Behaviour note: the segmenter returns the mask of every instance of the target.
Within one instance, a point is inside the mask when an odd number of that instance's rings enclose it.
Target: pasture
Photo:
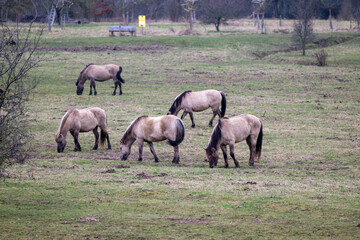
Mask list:
[[[335,32],[324,31],[327,21],[315,21],[316,38],[327,42],[328,66],[316,67],[314,54],[318,47],[316,43],[310,45],[305,57],[291,47],[291,34],[277,33],[277,21],[267,21],[267,34],[259,35],[248,19],[219,28],[224,32],[216,33],[213,26],[196,25],[195,35],[182,35],[187,24],[154,23],[137,37],[108,37],[108,27],[115,23],[100,23],[76,26],[69,25],[63,31],[55,27],[51,33],[45,32],[41,46],[45,60],[32,75],[40,81],[28,103],[28,113],[31,120],[32,147],[31,158],[24,164],[6,168],[5,176],[0,182],[0,239],[276,239],[360,239],[360,233],[360,59],[360,32],[345,31],[348,22],[335,22]],[[158,116],[166,114],[176,96],[186,90],[200,91],[205,89],[215,89],[225,92],[227,100],[226,116],[232,117],[244,113],[253,114],[261,119],[264,133],[262,155],[253,167],[248,166],[249,151],[246,142],[237,143],[234,151],[241,167],[236,169],[231,158],[227,170],[221,153],[217,168],[210,169],[203,148],[207,147],[212,128],[207,126],[212,114],[211,109],[194,114],[196,128],[192,128],[189,116],[184,119],[185,139],[179,146],[180,164],[172,164],[173,148],[165,142],[153,144],[160,161],[156,163],[147,145],[144,146],[143,161],[138,163],[138,149],[135,143],[128,161],[120,161],[119,141],[130,123],[140,115]],[[73,152],[73,138],[68,134],[68,144],[63,153],[57,153],[54,139],[62,117],[69,108],[85,108],[91,106],[101,107],[107,112],[109,133],[112,149],[92,150],[94,139],[92,132],[79,134],[82,152]],[[122,66],[123,95],[112,96],[114,81],[96,82],[97,96],[89,96],[90,81],[86,81],[83,95],[77,96],[75,83],[81,70],[89,63],[104,64],[112,63]],[[288,29],[292,22],[285,22]]]

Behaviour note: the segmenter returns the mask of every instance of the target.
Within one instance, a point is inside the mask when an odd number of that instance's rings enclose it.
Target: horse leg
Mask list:
[[[108,145],[108,149],[111,149],[111,143],[110,145],[109,135],[107,131],[105,130],[103,131],[106,133],[106,137]]]
[[[195,125],[193,116],[193,112],[189,112],[189,115],[192,122],[192,126],[190,127],[195,128]]]
[[[230,154],[233,159],[234,163],[235,163],[235,167],[237,168],[241,167],[239,165],[239,163],[236,159],[234,153],[234,144],[230,144]]]
[[[250,135],[246,140],[247,143],[249,147],[250,153],[249,162],[249,166],[254,166],[254,158],[256,154],[256,142],[252,141],[252,139]]]
[[[213,111],[213,116],[209,122],[209,127],[212,127],[213,125],[213,121],[217,114],[218,114],[217,111]]]
[[[93,80],[93,83],[94,95],[97,95],[96,87],[95,80]]]
[[[118,87],[118,81],[115,81],[114,79],[114,86],[115,88],[113,94],[112,93],[113,96],[116,95],[117,85]]]
[[[175,146],[174,149],[174,157],[172,163],[179,163],[180,158],[179,155],[179,150],[178,146]]]
[[[153,155],[155,159],[155,162],[159,162],[159,160],[155,152],[155,150],[153,146],[152,142],[148,142],[148,144],[150,148],[151,152]]]
[[[70,132],[74,138],[74,140],[75,146],[73,151],[75,152],[80,151],[81,151],[81,147],[79,143],[78,138],[79,132],[77,131],[72,131]]]
[[[93,150],[97,150],[98,148],[99,138],[98,127],[95,127],[93,130],[93,131],[95,138],[95,143],[93,149]]]
[[[121,83],[122,82],[118,81],[118,86],[119,84],[120,91],[119,95],[122,95],[122,88]]]
[[[182,120],[186,117],[187,113],[188,112],[184,111],[181,116],[181,120]]]
[[[228,165],[227,152],[226,145],[222,145],[220,146],[223,153],[224,160],[225,164],[225,168],[228,168],[229,164]]]
[[[143,140],[137,139],[139,151],[139,156],[138,161],[142,161],[143,147]]]

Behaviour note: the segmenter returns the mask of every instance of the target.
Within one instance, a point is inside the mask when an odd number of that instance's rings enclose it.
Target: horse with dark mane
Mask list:
[[[218,114],[219,118],[225,116],[226,106],[226,101],[225,94],[221,91],[214,90],[210,89],[210,90],[199,91],[195,92],[191,91],[186,91],[182,93],[176,97],[167,114],[176,115],[180,112],[179,111],[183,109],[184,111],[181,117],[182,121],[189,112],[192,123],[192,128],[196,127],[195,126],[193,115],[193,112],[197,112],[207,110],[205,109],[211,108],[213,112],[213,116],[209,122],[209,126],[211,127],[214,119]],[[219,108],[221,102],[221,112]]]
[[[238,168],[239,164],[235,157],[234,152],[234,147],[235,143],[240,142],[246,139],[250,151],[249,166],[253,166],[255,158],[259,159],[261,155],[263,133],[261,121],[257,117],[253,115],[247,114],[243,114],[232,118],[221,118],[218,123],[214,128],[211,135],[208,146],[205,150],[207,157],[209,161],[210,168],[216,167],[219,158],[218,153],[218,149],[221,148],[223,155],[225,163],[225,168],[228,168],[227,151],[226,146],[229,145],[230,147],[230,154],[235,164],[236,168]]]
[[[95,142],[93,150],[98,150],[99,137],[98,126],[101,130],[100,145],[103,146],[105,142],[105,139],[107,139],[108,149],[111,149],[111,146],[108,133],[106,129],[107,121],[106,113],[103,109],[96,107],[91,107],[84,109],[71,109],[62,117],[58,131],[56,135],[55,140],[57,143],[57,150],[59,153],[63,152],[67,143],[66,140],[67,133],[70,131],[71,134],[74,138],[75,146],[74,151],[81,151],[81,147],[78,140],[78,136],[80,132],[86,132],[93,131],[95,138]]]
[[[92,95],[92,89],[94,89],[94,95],[97,95],[96,87],[95,85],[95,81],[99,81],[102,82],[108,80],[112,78],[114,82],[115,89],[114,90],[113,95],[116,95],[116,92],[118,85],[120,89],[120,96],[122,93],[121,83],[125,83],[124,79],[121,76],[122,71],[122,67],[113,64],[101,65],[95,65],[92,63],[87,65],[86,65],[84,69],[83,68],[76,82],[77,90],[77,95],[82,95],[83,90],[84,88],[84,84],[88,78],[91,82],[90,83],[90,91],[89,95]]]
[[[149,117],[145,115],[139,117],[132,122],[127,129],[125,133],[120,141],[120,160],[127,160],[131,152],[131,147],[135,140],[137,141],[139,150],[139,154],[138,161],[142,161],[143,147],[144,142],[147,142],[154,157],[156,162],[160,161],[155,152],[152,142],[157,142],[162,141],[167,139],[169,144],[174,147],[174,154],[173,163],[179,163],[180,158],[179,153],[178,145],[183,141],[185,134],[185,128],[183,124],[182,120],[175,116],[171,116]]]

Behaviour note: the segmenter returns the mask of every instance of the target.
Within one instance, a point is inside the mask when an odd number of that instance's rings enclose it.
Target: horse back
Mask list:
[[[87,132],[92,130],[98,126],[104,124],[106,125],[106,115],[104,110],[96,107],[91,107],[93,108],[89,108],[78,110],[78,114],[74,114],[75,119],[76,118],[74,122],[79,125],[78,127],[80,128],[80,132]]]
[[[147,117],[142,119],[134,129],[134,132],[137,138],[140,138],[146,140],[144,141],[153,142],[162,141],[168,138],[173,138],[172,134],[173,135],[176,134],[176,125],[175,120],[176,122],[177,117],[172,115],[164,115],[166,116],[154,117]]]
[[[197,111],[201,111],[205,110],[210,107],[216,107],[216,108],[220,105],[222,97],[221,96],[220,92],[216,90],[210,89],[211,90],[207,90],[194,92],[189,93],[187,97],[186,97],[183,105],[185,109],[188,108],[195,112]]]
[[[93,65],[89,66],[86,72],[88,78],[92,78],[98,81],[105,81],[110,79],[111,78],[116,78],[116,73],[118,72],[119,68],[120,67],[114,64],[108,64],[106,65]]]

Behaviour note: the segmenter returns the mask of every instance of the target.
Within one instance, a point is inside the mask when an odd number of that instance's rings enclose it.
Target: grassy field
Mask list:
[[[67,27],[64,31],[54,27],[53,32],[44,34],[42,47],[52,51],[41,51],[46,59],[32,75],[40,80],[28,104],[33,139],[31,159],[22,165],[15,165],[6,169],[6,177],[0,180],[0,239],[269,239],[360,239],[360,143],[360,32],[345,31],[348,22],[335,22],[335,32],[325,31],[326,21],[315,22],[316,37],[327,41],[328,67],[317,67],[314,55],[317,50],[317,43],[311,44],[304,58],[299,51],[292,50],[290,34],[278,34],[277,21],[267,21],[268,34],[260,35],[250,21],[232,23],[223,27],[224,33],[216,33],[213,26],[196,25],[195,35],[181,35],[187,24],[152,23],[145,33],[136,37],[108,37],[107,27],[112,23],[102,23]],[[155,163],[149,148],[145,145],[142,163],[137,161],[138,152],[136,143],[128,160],[124,162],[119,160],[119,141],[131,121],[141,115],[159,116],[166,114],[175,96],[186,90],[201,90],[210,88],[225,91],[227,99],[227,117],[246,113],[254,114],[262,120],[264,128],[262,158],[252,167],[248,166],[249,151],[245,142],[236,144],[235,155],[240,163],[240,169],[235,169],[233,162],[229,160],[230,168],[225,170],[222,156],[216,169],[209,169],[203,148],[207,146],[212,129],[207,126],[211,116],[210,110],[194,114],[196,128],[192,130],[189,117],[185,117],[186,137],[180,148],[180,164],[172,164],[173,148],[164,142],[153,144],[161,162]],[[84,108],[97,105],[107,112],[112,150],[91,151],[94,140],[92,133],[81,133],[79,139],[83,152],[72,152],[74,142],[68,134],[68,145],[62,154],[57,153],[54,138],[62,117],[69,108]],[[113,82],[97,83],[98,96],[88,96],[89,82],[85,84],[84,94],[77,97],[75,83],[81,68],[92,62],[98,64],[114,63],[123,66],[123,95],[112,96]],[[86,47],[98,47],[99,51],[83,49]],[[284,28],[291,29],[289,21]]]

